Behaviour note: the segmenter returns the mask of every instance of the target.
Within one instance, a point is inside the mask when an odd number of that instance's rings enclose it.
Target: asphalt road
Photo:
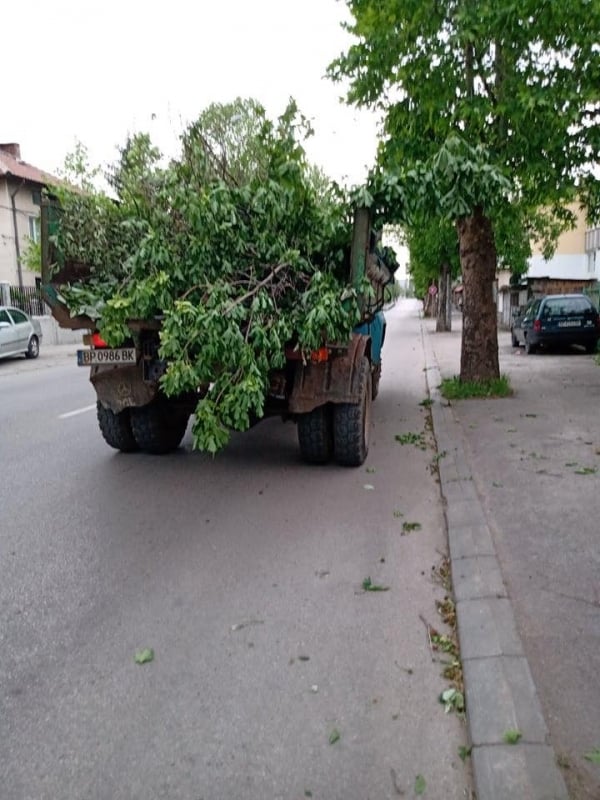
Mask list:
[[[500,370],[509,376],[515,396],[502,399],[452,401],[456,437],[462,436],[476,488],[484,508],[524,646],[556,754],[572,800],[598,800],[600,796],[600,766],[584,756],[600,752],[600,552],[598,534],[600,527],[600,422],[600,369],[593,357],[575,349],[526,356],[522,348],[511,348],[509,332],[499,333]],[[451,334],[433,334],[431,338],[444,378],[458,373],[460,361],[460,318]]]
[[[0,795],[3,800],[129,800],[161,798],[189,800],[251,800],[315,798],[326,800],[381,800],[414,795],[418,775],[424,777],[428,797],[451,800],[470,796],[470,774],[457,754],[466,737],[464,725],[437,702],[445,686],[439,655],[430,651],[424,620],[443,630],[434,604],[445,592],[432,575],[448,548],[438,488],[430,469],[434,451],[398,443],[395,434],[425,432],[423,342],[416,306],[408,301],[390,311],[380,396],[375,404],[370,455],[364,468],[308,467],[298,460],[295,425],[271,419],[233,440],[215,460],[191,450],[189,431],[179,452],[163,457],[117,454],[104,444],[97,429],[87,370],[80,370],[63,354],[55,358],[43,350],[39,362],[0,362],[0,617]],[[133,662],[140,648],[154,648],[155,660],[142,666]],[[362,583],[367,576],[390,591],[364,593]],[[422,529],[401,535],[404,521],[418,522]]]

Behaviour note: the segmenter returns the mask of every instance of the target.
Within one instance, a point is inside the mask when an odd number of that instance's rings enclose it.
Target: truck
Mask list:
[[[385,287],[393,281],[394,265],[387,263],[378,253],[369,208],[359,208],[355,210],[349,261],[349,284],[360,292],[361,319],[346,342],[323,342],[322,347],[308,354],[290,344],[286,346],[284,367],[271,370],[263,418],[277,416],[296,423],[300,453],[305,463],[324,464],[333,459],[340,465],[357,467],[364,463],[369,449],[372,403],[378,393],[386,328],[384,312]],[[97,419],[101,435],[109,446],[123,453],[141,452],[164,455],[178,448],[184,436],[190,417],[208,390],[208,386],[198,386],[196,391],[169,397],[160,388],[166,364],[160,353],[161,318],[128,321],[129,336],[118,348],[108,347],[101,337],[95,320],[85,315],[72,316],[60,293],[61,284],[85,281],[91,269],[84,264],[64,262],[55,251],[53,234],[60,223],[60,211],[50,200],[44,200],[41,208],[42,291],[53,316],[62,328],[84,331],[81,348],[77,352],[77,365],[90,368],[90,380],[97,395]],[[365,278],[373,290],[364,292]]]

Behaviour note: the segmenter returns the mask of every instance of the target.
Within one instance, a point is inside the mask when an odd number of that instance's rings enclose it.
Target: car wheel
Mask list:
[[[26,358],[31,359],[36,359],[39,355],[39,342],[38,337],[34,335],[30,338],[27,351],[25,353]]]
[[[537,350],[537,345],[536,345],[532,343],[526,338],[525,339],[525,352],[528,354],[534,354]]]

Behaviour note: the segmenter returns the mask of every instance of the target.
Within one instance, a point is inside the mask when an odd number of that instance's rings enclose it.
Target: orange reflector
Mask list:
[[[327,347],[323,347],[319,349],[311,352],[311,361],[314,363],[320,363],[328,361],[329,351]]]
[[[103,340],[98,332],[92,333],[91,342],[92,346],[99,348],[107,347],[107,343]]]

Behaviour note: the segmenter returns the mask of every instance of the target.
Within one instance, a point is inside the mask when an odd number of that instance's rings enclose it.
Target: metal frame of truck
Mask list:
[[[327,343],[319,350],[307,356],[292,347],[286,349],[286,365],[272,372],[264,417],[276,415],[297,421],[300,452],[306,462],[323,464],[333,458],[341,465],[360,466],[368,454],[372,403],[377,393],[381,368],[381,351],[385,335],[385,319],[382,313],[385,277],[374,285],[374,298],[362,297],[363,322],[354,330],[349,343]],[[97,395],[98,423],[104,439],[110,446],[123,452],[143,451],[159,454],[177,449],[184,435],[189,418],[208,387],[198,387],[197,392],[168,398],[160,390],[160,378],[166,366],[159,356],[160,319],[130,321],[131,341],[124,344],[135,349],[135,364],[99,364],[91,366],[90,378]],[[89,269],[83,264],[66,264],[57,269],[50,239],[50,203],[46,200],[42,206],[41,224],[42,252],[42,287],[46,301],[59,325],[64,328],[87,330],[82,342],[92,350],[105,347],[97,333],[94,320],[86,316],[72,317],[57,292],[57,287],[70,281],[84,280]],[[352,286],[359,288],[368,272],[373,255],[370,247],[371,226],[368,208],[356,210],[350,259]]]

